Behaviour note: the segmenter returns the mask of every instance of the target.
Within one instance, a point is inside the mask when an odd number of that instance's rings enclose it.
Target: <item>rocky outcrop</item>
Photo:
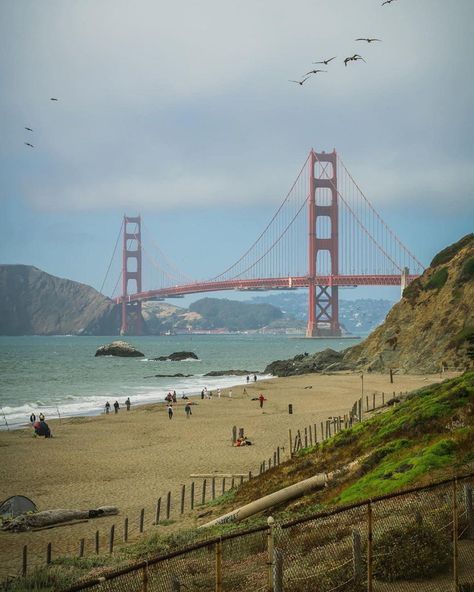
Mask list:
[[[129,344],[123,341],[115,341],[111,343],[100,347],[96,350],[95,356],[107,356],[130,357],[144,357],[144,354]]]
[[[288,376],[299,375],[316,372],[344,370],[353,369],[354,364],[345,363],[343,359],[344,353],[327,348],[321,352],[312,355],[306,354],[299,354],[293,358],[288,360],[278,360],[271,363],[266,367],[264,373],[268,373],[277,376]]]
[[[193,352],[181,351],[179,352],[175,352],[167,356],[163,356],[152,358],[156,361],[183,361],[191,359],[198,360],[198,356]]]
[[[405,289],[402,300],[392,308],[383,324],[379,327],[363,342],[345,351],[343,362],[367,371],[387,371],[391,368],[404,373],[431,373],[440,371],[443,367],[462,370],[473,365],[474,327],[474,234],[470,234],[437,254],[428,269]]]
[[[119,323],[118,309],[114,302],[87,285],[50,275],[32,266],[22,265],[0,265],[0,335],[63,335],[67,334],[84,335],[112,335],[118,333]]]

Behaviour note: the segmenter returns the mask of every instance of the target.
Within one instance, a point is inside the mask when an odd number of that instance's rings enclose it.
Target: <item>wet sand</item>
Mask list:
[[[77,553],[80,538],[86,537],[86,553],[96,529],[101,530],[102,539],[112,523],[123,524],[123,516],[130,516],[131,534],[138,528],[138,518],[141,508],[145,508],[147,531],[151,528],[156,500],[170,491],[174,492],[172,518],[176,516],[181,484],[190,485],[192,473],[256,473],[262,461],[271,457],[277,446],[284,448],[283,459],[288,455],[288,429],[296,430],[323,421],[333,415],[344,415],[361,395],[361,377],[355,374],[312,375],[275,379],[249,384],[244,395],[242,386],[232,388],[232,398],[228,398],[228,390],[224,390],[220,399],[193,399],[192,417],[187,419],[184,410],[185,402],[181,401],[176,405],[173,419],[169,420],[165,405],[157,404],[134,408],[127,412],[124,407],[116,414],[48,421],[54,435],[52,439],[34,438],[31,429],[0,433],[0,501],[12,495],[21,494],[30,497],[41,510],[58,508],[87,509],[105,505],[119,506],[120,517],[91,520],[87,523],[35,532],[16,534],[0,532],[0,577],[16,572],[21,563],[21,546],[28,543],[31,557],[43,560],[47,543],[52,540],[54,547]],[[387,375],[366,374],[363,379],[364,395],[405,391],[442,380],[440,376],[396,376],[392,386]],[[233,425],[243,428],[254,445],[240,449],[230,444]],[[262,410],[258,402],[250,400],[261,393],[267,398]],[[293,404],[293,415],[288,414],[288,403]]]

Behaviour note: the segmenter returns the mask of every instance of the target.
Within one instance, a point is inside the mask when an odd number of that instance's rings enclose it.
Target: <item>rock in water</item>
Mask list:
[[[123,341],[115,341],[109,344],[99,347],[96,352],[95,356],[109,356],[132,357],[144,357],[144,354],[129,344]]]
[[[175,352],[167,356],[161,356],[153,359],[159,361],[182,361],[192,359],[199,360],[198,356],[193,352],[182,351],[180,352]]]

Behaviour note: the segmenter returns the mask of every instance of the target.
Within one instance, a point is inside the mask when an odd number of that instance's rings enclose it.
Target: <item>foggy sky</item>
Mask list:
[[[472,74],[474,5],[471,0],[397,0],[382,8],[380,0],[242,0],[238,3],[221,0],[167,2],[152,0],[3,0],[0,6],[0,101],[1,129],[0,152],[1,262],[32,263],[52,273],[99,286],[124,212],[141,213],[155,231],[159,246],[193,277],[209,277],[233,261],[252,242],[285,195],[311,147],[321,151],[336,148],[367,196],[406,244],[428,263],[432,253],[473,228],[473,79]],[[312,61],[338,56],[322,73],[302,87],[288,82],[313,68]],[[368,61],[343,65],[342,59],[358,51]],[[383,41],[369,45],[353,41],[358,36],[380,37]],[[22,142],[31,140],[36,149],[28,149]]]

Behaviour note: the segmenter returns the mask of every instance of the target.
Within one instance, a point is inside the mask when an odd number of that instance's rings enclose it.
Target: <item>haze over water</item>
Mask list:
[[[278,359],[285,359],[304,352],[312,353],[330,347],[339,351],[355,343],[347,339],[315,340],[291,339],[286,336],[252,335],[195,335],[162,337],[151,336],[129,338],[128,342],[145,354],[146,358],[95,357],[96,348],[116,338],[110,337],[40,336],[0,337],[0,402],[4,415],[0,415],[0,429],[6,429],[5,418],[11,428],[26,424],[31,413],[43,412],[47,418],[57,418],[59,413],[63,416],[88,415],[101,413],[107,400],[112,404],[117,399],[121,405],[129,395],[133,405],[162,401],[169,390],[176,390],[179,396],[199,393],[205,385],[210,390],[245,383],[245,376],[203,377],[209,371],[234,369],[262,372],[267,364]],[[158,362],[151,359],[176,351],[194,351],[198,356],[200,361]],[[155,374],[177,374],[194,375],[186,378],[155,378]]]

